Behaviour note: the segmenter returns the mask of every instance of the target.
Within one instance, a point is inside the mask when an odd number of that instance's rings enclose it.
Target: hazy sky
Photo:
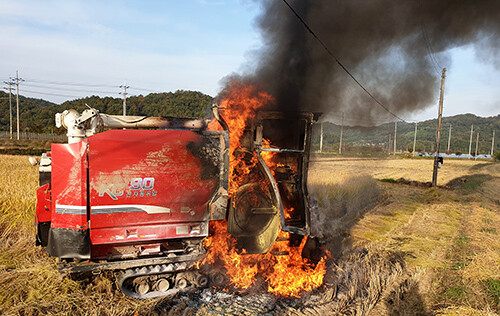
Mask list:
[[[0,0],[0,30],[2,36],[0,54],[0,80],[5,81],[19,70],[19,76],[26,80],[21,85],[21,95],[40,98],[59,103],[68,100],[89,95],[95,95],[120,97],[120,85],[126,81],[131,95],[162,91],[195,90],[214,96],[220,91],[222,78],[232,73],[241,71],[244,64],[252,58],[252,52],[260,47],[260,35],[253,22],[260,9],[254,1],[232,0],[107,1],[26,1],[22,0],[6,1]],[[448,68],[445,92],[444,115],[449,116],[461,113],[472,113],[482,116],[491,116],[500,114],[500,71],[492,65],[480,61],[476,56],[475,48],[470,46],[456,49],[452,52],[451,64],[440,64]],[[422,120],[436,117],[439,89],[437,85],[435,103],[417,113],[402,115],[409,120]]]

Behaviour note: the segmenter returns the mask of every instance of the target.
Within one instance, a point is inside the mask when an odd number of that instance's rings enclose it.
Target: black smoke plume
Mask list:
[[[451,63],[448,51],[453,48],[475,43],[478,57],[499,67],[500,29],[500,1],[496,0],[286,0],[290,4],[333,53],[352,73],[358,80],[393,112],[403,116],[437,103],[441,67],[449,67]],[[275,97],[277,105],[281,110],[294,111],[313,110],[331,114],[342,111],[365,121],[394,118],[362,91],[306,29],[282,0],[262,0],[257,2],[262,8],[262,12],[255,22],[262,34],[263,47],[254,54],[255,59],[250,66],[251,72],[238,76],[240,80],[248,80],[271,93]]]

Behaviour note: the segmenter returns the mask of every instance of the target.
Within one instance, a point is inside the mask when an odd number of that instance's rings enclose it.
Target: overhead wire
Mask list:
[[[72,95],[61,94],[49,93],[37,91],[22,89],[22,91],[19,91],[24,93],[24,92],[40,94],[44,95],[57,96],[65,97],[78,98],[78,96]]]
[[[431,44],[426,31],[424,23],[422,23],[422,32],[424,39],[427,48],[429,53],[429,57],[432,65],[438,75],[441,76],[439,69],[442,68],[439,64],[437,60],[434,55]]]
[[[31,83],[38,83],[46,85],[61,86],[89,87],[90,88],[119,88],[119,85],[99,84],[92,84],[71,82],[53,81],[48,80],[32,79],[26,79],[25,85],[34,87],[54,90],[55,89],[67,91],[73,91],[93,93],[99,93],[116,94],[119,92],[111,91],[87,90],[67,88],[44,86],[36,85]],[[153,89],[148,89],[139,87],[130,86],[128,89],[146,92],[151,93],[161,93]]]
[[[78,92],[95,93],[117,94],[119,93],[116,91],[113,92],[109,91],[86,90],[76,89],[72,89],[57,87],[51,87],[42,85],[32,84],[28,82],[23,84],[25,86],[53,90],[58,89],[56,90],[70,91],[70,92],[74,91]]]
[[[103,84],[89,84],[83,83],[67,82],[53,81],[34,79],[24,79],[27,81],[35,82],[53,85],[73,86],[88,87],[99,87],[114,88],[118,88],[119,86]]]
[[[129,89],[141,91],[152,93],[160,93],[160,91],[149,89],[141,88],[130,86]]]
[[[343,64],[330,50],[326,45],[314,32],[308,25],[305,21],[286,0],[282,0],[300,21],[309,32],[320,44],[325,50],[335,61],[351,78],[363,91],[367,94],[380,106],[394,117],[401,121],[406,121],[394,113],[390,110],[381,102],[370,92],[359,82]]]

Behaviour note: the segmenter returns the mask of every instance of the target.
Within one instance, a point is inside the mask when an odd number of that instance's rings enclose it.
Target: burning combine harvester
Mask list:
[[[262,106],[270,97],[264,94],[245,93],[245,89],[239,89],[213,109],[213,120],[107,115],[90,108],[80,113],[72,109],[56,115],[56,126],[67,128],[68,144],[52,144],[51,152],[42,155],[39,165],[41,186],[37,191],[36,223],[37,227],[37,244],[44,246],[49,254],[60,259],[59,268],[62,273],[81,273],[111,270],[115,272],[117,284],[126,295],[138,298],[148,298],[169,295],[198,287],[223,286],[228,282],[236,287],[247,288],[260,276],[267,282],[269,291],[284,296],[298,296],[300,292],[321,286],[325,269],[324,258],[313,262],[301,255],[310,233],[310,208],[307,190],[307,175],[312,123],[318,118],[313,113],[286,113],[261,111]]]

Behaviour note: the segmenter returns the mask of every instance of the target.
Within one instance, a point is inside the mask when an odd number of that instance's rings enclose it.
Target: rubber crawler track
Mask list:
[[[226,282],[226,279],[222,273],[217,270],[204,271],[192,268],[196,262],[182,262],[147,266],[123,270],[115,272],[117,284],[121,291],[127,296],[139,299],[148,299],[152,298],[172,296],[178,293],[189,292],[210,286],[220,286]],[[134,289],[140,282],[148,284],[148,290],[142,294]],[[164,284],[168,283],[168,288],[159,289],[153,283],[163,280]]]

